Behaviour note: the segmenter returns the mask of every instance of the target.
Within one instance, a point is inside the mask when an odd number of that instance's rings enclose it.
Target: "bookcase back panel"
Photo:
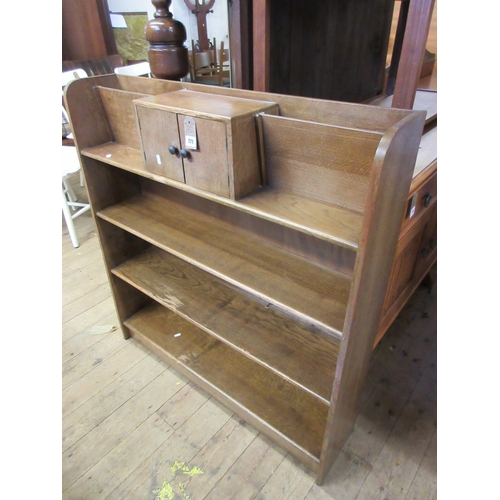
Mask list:
[[[345,275],[352,276],[357,252],[293,229],[255,216],[251,214],[233,209],[225,205],[178,190],[172,187],[154,182],[147,179],[142,179],[141,184],[143,194],[150,194],[160,196],[200,213],[212,216],[221,221],[234,226],[239,232],[243,231],[251,235],[257,236],[262,240],[320,265],[331,270],[340,272]]]
[[[135,109],[132,100],[146,96],[140,93],[124,91],[102,87],[96,87],[96,90],[99,94],[106,112],[112,133],[116,142],[120,144],[128,146],[135,149],[141,149],[141,145]]]
[[[280,116],[339,126],[357,128],[372,131],[384,132],[389,128],[397,123],[407,115],[407,110],[377,107],[375,114],[372,106],[361,104],[313,98],[304,98],[291,95],[260,92],[184,82],[177,82],[166,80],[137,78],[123,75],[116,75],[118,83],[123,90],[147,93],[153,95],[184,89],[219,95],[225,95],[257,100],[271,100],[279,104]]]
[[[380,133],[356,130],[274,116],[261,115],[262,131],[267,179],[270,186],[289,192],[328,202],[360,212],[364,211],[373,161],[381,137]]]

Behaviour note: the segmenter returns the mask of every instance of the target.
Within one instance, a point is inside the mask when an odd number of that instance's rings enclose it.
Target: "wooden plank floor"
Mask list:
[[[131,500],[224,499],[315,500],[359,500],[370,499],[421,500],[437,498],[436,428],[436,285],[431,293],[424,287],[419,288],[374,352],[369,375],[364,388],[362,409],[354,431],[322,487],[317,486],[313,474],[263,436],[132,340],[124,340],[119,329],[92,216],[88,213],[74,220],[81,247],[73,249],[63,220],[62,230],[62,499],[69,500],[126,499]],[[81,199],[86,197],[75,176],[73,184]]]

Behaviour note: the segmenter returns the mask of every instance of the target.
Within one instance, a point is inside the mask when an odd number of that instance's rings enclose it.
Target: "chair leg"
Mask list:
[[[65,220],[70,236],[72,243],[75,248],[79,247],[79,244],[70,210],[67,202],[66,195],[63,190],[62,195],[63,202],[62,207],[63,213]]]
[[[75,202],[77,201],[77,197],[69,183],[68,179],[63,178],[62,182],[64,187],[64,191],[66,194],[70,202]]]

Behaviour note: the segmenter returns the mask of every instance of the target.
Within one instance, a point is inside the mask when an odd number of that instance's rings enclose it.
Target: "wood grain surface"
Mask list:
[[[280,374],[285,378],[322,398],[326,404],[329,400],[340,342],[322,333],[306,324],[294,323],[293,318],[271,307],[265,302],[259,301],[228,285],[223,281],[157,248],[150,248],[112,270],[113,274],[121,278],[192,323],[249,356],[253,360]]]
[[[374,495],[387,490],[403,500],[437,499],[436,402],[436,286],[430,295],[423,286],[416,291],[373,353],[367,378],[363,386],[362,406],[351,436],[321,487],[315,485],[315,475],[284,450],[228,410],[133,340],[124,342],[121,335],[93,219],[89,212],[75,220],[81,245],[77,251],[73,248],[64,221],[62,225],[62,381],[64,385],[62,404],[66,408],[62,421],[62,499],[71,500],[83,493],[88,498],[152,500],[159,493],[152,493],[167,484],[182,499],[181,482],[185,492],[195,500],[229,498],[240,500],[267,497],[300,500],[355,500],[357,495]],[[192,470],[198,466],[204,474],[190,476],[179,471],[173,475],[172,468],[177,461]],[[72,185],[80,199],[85,199],[86,194],[75,175]],[[159,415],[171,431],[166,432],[154,415]],[[111,471],[119,463],[122,471],[118,474]],[[156,426],[160,426],[160,433],[148,432]],[[121,353],[130,342],[130,348]]]
[[[345,121],[339,124],[313,123],[301,117],[261,116],[263,153],[269,187],[315,203],[304,205],[303,227],[308,227],[308,209],[330,204],[349,215],[357,211],[362,219],[358,239],[354,245],[333,234],[329,244],[353,250],[352,274],[339,271],[345,263],[337,263],[330,269],[314,258],[314,227],[308,233],[309,239],[292,237],[293,224],[284,227],[279,237],[272,237],[271,224],[281,227],[281,221],[268,214],[266,221],[235,203],[220,203],[217,197],[197,196],[197,186],[191,186],[192,191],[175,188],[179,181],[162,182],[135,169],[136,163],[122,170],[117,162],[97,157],[91,150],[104,146],[84,135],[91,152],[83,162],[90,197],[119,318],[125,338],[131,336],[205,390],[317,474],[317,485],[322,485],[353,429],[362,399],[362,390],[381,316],[426,113],[422,112],[387,112],[382,108],[343,108],[344,115],[357,114],[360,119],[355,127]],[[369,115],[391,123],[385,130],[363,126]],[[116,124],[129,121],[129,108],[108,122],[114,139]],[[134,91],[109,89],[109,95],[129,101]],[[422,236],[430,247],[435,229],[430,224]],[[251,107],[258,102],[254,93],[245,104]],[[226,98],[219,94],[216,99],[229,100],[236,96],[229,91]],[[221,154],[219,149],[210,155],[215,159]],[[161,88],[152,82],[150,91]],[[147,425],[157,425],[154,416]],[[75,98],[79,110],[85,106]],[[81,127],[91,128],[91,120]]]
[[[350,288],[350,279],[345,275],[331,271],[271,245],[264,244],[254,245],[254,238],[221,221],[160,198],[141,196],[113,206],[99,212],[98,216],[148,241],[225,280],[251,292],[274,306],[300,315],[306,320],[340,336]]]

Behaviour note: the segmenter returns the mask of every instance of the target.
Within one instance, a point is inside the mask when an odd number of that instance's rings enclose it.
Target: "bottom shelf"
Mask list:
[[[235,350],[159,304],[153,302],[124,322],[132,337],[190,379],[260,431],[275,441],[284,449],[313,470],[317,471],[329,405]]]

